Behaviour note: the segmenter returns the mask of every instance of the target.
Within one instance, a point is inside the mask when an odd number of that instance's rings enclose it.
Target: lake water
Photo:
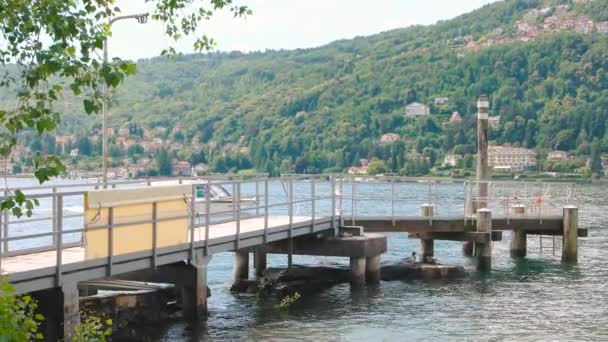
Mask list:
[[[234,295],[229,292],[232,274],[232,253],[215,254],[209,266],[209,285],[213,294],[209,301],[210,316],[207,322],[195,325],[180,321],[172,321],[157,329],[149,339],[155,341],[258,341],[486,341],[490,340],[543,341],[587,341],[608,340],[608,215],[607,186],[579,185],[577,190],[581,227],[589,228],[589,237],[579,239],[579,263],[573,267],[560,264],[560,249],[555,257],[550,249],[540,250],[538,237],[528,237],[528,259],[515,261],[509,257],[509,233],[503,234],[503,241],[493,244],[493,272],[485,277],[475,274],[472,260],[461,256],[460,243],[436,241],[435,250],[437,258],[446,263],[461,264],[471,270],[470,276],[462,280],[429,283],[420,281],[402,282],[383,282],[379,285],[354,291],[346,283],[317,294],[303,297],[287,311],[276,310],[274,300],[250,295]],[[462,213],[463,185],[456,183],[436,186],[434,193],[440,214]],[[418,248],[417,240],[409,240],[405,234],[390,234],[388,250],[382,261],[397,261]],[[413,211],[428,196],[423,185],[409,185],[398,190],[404,201],[396,210]],[[311,257],[293,256],[296,264],[317,264],[327,262],[349,263],[346,258]],[[357,210],[390,211],[385,204],[371,200],[368,205],[357,206]],[[286,256],[269,256],[268,267],[286,266]],[[283,197],[280,185],[274,182],[270,191],[276,199]],[[544,245],[551,244],[551,238],[545,238]],[[26,181],[12,181],[22,185]]]

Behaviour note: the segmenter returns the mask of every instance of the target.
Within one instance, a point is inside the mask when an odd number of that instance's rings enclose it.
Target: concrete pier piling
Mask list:
[[[245,249],[246,250],[239,250],[235,251],[234,268],[234,280],[235,282],[239,280],[244,280],[248,279],[249,273],[249,251]]]
[[[78,287],[76,282],[70,282],[62,285],[61,289],[63,301],[63,335],[65,341],[72,341],[76,332],[76,328],[80,323],[79,296]]]
[[[477,267],[479,271],[491,271],[492,246],[492,242],[490,237],[492,229],[492,223],[491,212],[488,208],[484,208],[477,211],[477,233],[487,233],[487,240],[484,242],[476,242],[476,252],[478,259],[478,265]]]
[[[366,257],[350,257],[350,273],[351,285],[356,286],[364,286],[366,283]]]
[[[563,233],[562,256],[562,262],[577,262],[578,256],[578,208],[573,206],[568,206],[563,209]]]
[[[208,296],[207,277],[207,266],[211,259],[211,256],[203,256],[202,253],[197,253],[191,262],[183,271],[185,272],[180,276],[184,278],[179,282],[181,286],[182,304],[182,310],[185,318],[196,319],[206,318],[208,313],[207,300]]]
[[[422,258],[429,256],[434,257],[434,239],[420,239],[421,247],[421,254]],[[419,207],[420,216],[427,218],[431,220],[434,215],[434,206],[431,204],[424,204]]]
[[[255,277],[259,277],[263,276],[265,269],[266,271],[267,265],[267,255],[265,251],[260,247],[261,248],[256,248],[254,252],[254,259]]]
[[[477,105],[478,109],[477,132],[477,161],[476,165],[477,197],[472,203],[475,211],[476,210],[487,208],[489,172],[488,157],[488,139],[489,117],[489,97],[486,95],[481,95],[478,99]],[[463,243],[463,254],[466,256],[473,256],[473,242],[468,241]]]
[[[511,238],[510,253],[511,257],[525,257],[527,253],[527,235],[525,231],[520,229],[516,229],[512,231]]]
[[[381,255],[377,255],[372,257],[367,257],[365,260],[366,276],[366,280],[367,284],[376,284],[380,282],[381,276]]]

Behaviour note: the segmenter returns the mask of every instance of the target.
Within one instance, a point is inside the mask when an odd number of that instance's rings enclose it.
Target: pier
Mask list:
[[[532,236],[550,236],[554,252],[561,239],[561,260],[566,263],[576,262],[578,257],[578,238],[587,236],[587,230],[578,226],[578,212],[575,187],[570,184],[494,181],[488,179],[487,146],[488,97],[479,97],[477,179],[473,181],[385,176],[359,177],[339,174],[325,175],[286,175],[278,179],[259,177],[244,179],[212,178],[187,178],[75,184],[21,188],[26,195],[41,202],[32,217],[14,218],[6,210],[0,217],[0,269],[19,294],[30,293],[39,301],[41,313],[47,317],[42,331],[48,340],[70,339],[80,319],[79,297],[90,285],[115,279],[172,283],[179,289],[184,317],[202,319],[207,315],[207,269],[215,253],[234,252],[234,282],[245,281],[250,277],[249,262],[252,252],[256,277],[261,276],[268,265],[267,254],[286,255],[288,268],[292,266],[294,255],[349,257],[351,285],[356,286],[377,283],[381,280],[381,258],[387,247],[387,237],[381,233],[402,233],[419,240],[421,258],[434,256],[436,240],[462,241],[464,257],[475,257],[479,272],[490,272],[492,267],[492,242],[503,240],[503,231],[510,231],[512,257],[521,258],[527,256],[527,239]]]
[[[421,255],[434,255],[434,240],[471,242],[480,272],[491,270],[492,241],[502,240],[504,231],[511,231],[511,255],[518,258],[526,255],[526,242],[531,234],[562,238],[562,262],[576,262],[578,252],[578,238],[587,236],[587,230],[578,226],[578,214],[571,185],[515,182],[487,182],[488,194],[484,198],[486,206],[475,211],[478,183],[392,177],[369,177],[362,179],[340,175],[293,175],[277,179],[260,178],[241,180],[205,180],[201,183],[187,184],[188,179],[176,180],[176,185],[152,185],[149,181],[113,183],[103,190],[101,184],[79,184],[44,188],[22,189],[29,196],[49,205],[50,211],[39,210],[32,218],[14,218],[5,213],[0,224],[2,230],[0,268],[19,293],[30,293],[40,301],[42,310],[51,318],[45,323],[56,328],[44,330],[49,337],[69,336],[79,317],[79,284],[101,279],[153,280],[172,283],[181,288],[185,317],[205,317],[207,310],[206,272],[213,255],[222,252],[235,252],[234,281],[249,278],[249,257],[253,252],[256,275],[260,275],[267,266],[266,254],[285,254],[291,266],[293,255],[318,255],[350,258],[352,285],[357,286],[378,282],[381,256],[386,250],[386,232],[399,232],[421,241]],[[225,211],[210,210],[213,203],[208,197],[202,208],[196,206],[197,184],[217,184],[233,191]],[[442,186],[458,189],[461,204],[438,197],[436,188]],[[244,198],[255,198],[255,204],[241,207]],[[62,312],[51,314],[56,305],[63,308]],[[538,193],[543,194],[543,202],[537,201]],[[80,213],[73,206],[83,206]],[[271,185],[278,193],[270,193]]]

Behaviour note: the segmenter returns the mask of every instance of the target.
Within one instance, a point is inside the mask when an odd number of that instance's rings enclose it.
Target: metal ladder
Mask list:
[[[542,255],[544,251],[551,251],[552,255],[556,257],[556,251],[559,244],[557,237],[558,236],[549,236],[539,235],[539,246],[540,254]],[[546,243],[549,242],[549,244]]]

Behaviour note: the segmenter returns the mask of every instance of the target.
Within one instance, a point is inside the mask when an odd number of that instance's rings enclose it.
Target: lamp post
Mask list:
[[[103,189],[107,188],[108,155],[108,125],[107,110],[108,104],[105,96],[102,103],[102,173]],[[141,13],[139,14],[119,16],[109,19],[108,23],[110,27],[114,23],[121,20],[132,19],[136,19],[139,24],[145,24],[148,19],[149,13]],[[108,39],[106,35],[104,39],[103,50],[103,59],[104,65],[108,63]],[[104,96],[106,95],[107,88],[104,84]]]

